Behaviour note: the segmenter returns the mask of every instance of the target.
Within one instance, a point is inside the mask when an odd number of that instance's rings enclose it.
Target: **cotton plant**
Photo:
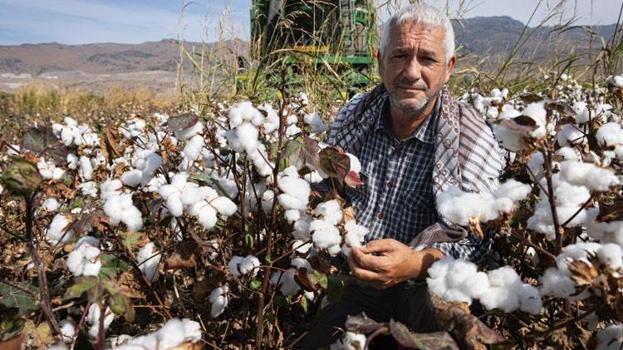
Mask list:
[[[117,179],[105,181],[100,187],[101,194],[101,198],[104,202],[103,207],[103,211],[110,219],[111,224],[116,225],[123,222],[130,231],[137,231],[142,229],[143,225],[143,221],[142,214],[138,208],[133,204],[132,193],[127,193],[123,192],[123,185],[121,181]]]

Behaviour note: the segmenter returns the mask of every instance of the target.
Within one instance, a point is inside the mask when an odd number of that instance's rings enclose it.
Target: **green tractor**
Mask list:
[[[348,87],[368,85],[371,80],[370,76],[374,62],[373,46],[376,41],[375,10],[373,0],[252,0],[251,17],[250,57],[261,63],[260,67],[269,65],[277,60],[282,59],[293,67],[312,64],[325,69],[345,83]]]

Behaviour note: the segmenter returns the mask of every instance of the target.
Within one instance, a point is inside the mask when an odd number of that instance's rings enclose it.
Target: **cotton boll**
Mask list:
[[[121,189],[123,188],[123,184],[120,180],[116,179],[112,179],[114,180],[108,180],[103,182],[100,186],[101,196],[102,200],[106,200],[109,197],[120,193]]]
[[[124,184],[130,187],[135,187],[142,183],[143,177],[143,172],[137,169],[133,169],[128,171],[127,171],[122,175],[120,179],[123,183]]]
[[[623,131],[619,123],[610,122],[601,126],[597,132],[595,136],[600,146],[605,147],[609,147],[618,145],[623,143]]]
[[[66,343],[71,343],[73,339],[76,334],[75,324],[71,320],[67,319],[60,321],[59,326],[60,324],[62,340]]]
[[[323,122],[318,113],[314,112],[315,113],[306,114],[304,117],[304,123],[310,126],[310,132],[313,133],[321,133],[325,131],[326,127]]]
[[[200,135],[194,135],[186,144],[186,145],[182,151],[181,155],[190,161],[194,161],[198,159],[201,154],[201,151],[205,144],[204,138]]]
[[[564,124],[556,136],[558,144],[563,147],[566,146],[582,144],[586,142],[586,137],[582,131],[578,129],[578,127],[572,124]]]
[[[509,288],[505,287],[492,286],[483,293],[480,298],[480,301],[486,309],[491,310],[496,309],[500,309],[507,313],[515,311],[519,306],[519,298],[515,291]]]
[[[475,275],[477,271],[476,265],[470,262],[462,260],[455,260],[450,267],[446,276],[447,281],[450,288],[457,288],[461,286],[465,281]]]
[[[83,240],[78,242],[75,246],[72,252],[68,255],[67,266],[70,272],[76,276],[97,276],[102,265],[102,263],[99,257],[101,251],[96,247],[100,245],[98,240],[96,246],[91,245],[92,241]]]
[[[483,293],[488,289],[490,285],[488,277],[485,272],[477,272],[469,277],[469,278],[463,281],[460,286],[460,290],[465,294],[470,297],[476,299],[480,298]]]
[[[562,147],[555,152],[555,155],[562,158],[563,161],[580,161],[581,159],[581,152],[580,154],[575,148],[571,147],[566,146],[568,147]],[[540,153],[542,158],[542,153],[538,152]]]
[[[42,208],[50,212],[53,212],[57,210],[60,206],[56,198],[50,197],[52,198],[47,198],[42,204]],[[0,193],[1,195],[1,190]]]
[[[472,300],[472,298],[465,294],[462,290],[450,287],[450,288],[446,290],[442,297],[445,300],[451,302],[462,302],[466,303],[471,304]]]
[[[335,225],[342,220],[342,211],[339,202],[336,200],[330,200],[325,202],[318,204],[314,211],[316,215],[321,216],[323,220],[332,225]]]
[[[488,274],[489,282],[492,287],[500,287],[513,288],[518,286],[522,282],[519,276],[513,268],[509,266],[504,266],[494,270],[489,271]]]
[[[208,298],[211,304],[211,309],[210,313],[213,318],[217,317],[223,313],[228,304],[228,298],[227,294],[230,290],[226,284],[225,286],[219,287],[213,290],[210,294]]]
[[[299,210],[293,209],[289,209],[284,212],[284,216],[286,219],[288,223],[293,223],[300,219],[301,217],[301,213]]]
[[[620,246],[612,243],[608,243],[601,246],[597,251],[597,255],[601,263],[607,265],[613,269],[619,269],[623,264],[623,252]]]
[[[449,288],[445,276],[444,277],[436,278],[428,278],[426,279],[428,288],[430,292],[440,297],[443,297]]]
[[[310,224],[310,231],[313,232],[312,236],[312,240],[315,246],[320,249],[327,249],[334,245],[339,245],[341,242],[341,237],[338,229],[334,226],[322,220],[313,220]]]
[[[99,324],[100,320],[101,312],[99,304],[95,303],[90,306],[88,311],[86,319],[87,323],[91,326],[88,332],[90,336],[94,338],[98,336],[99,330]],[[104,313],[104,328],[106,331],[114,319],[114,315],[111,310],[111,309],[107,307]]]
[[[199,121],[193,126],[180,131],[176,131],[175,133],[175,137],[180,140],[186,140],[191,138],[197,134],[201,133],[203,130],[203,125],[201,121]]]
[[[578,101],[580,102],[575,102],[572,107],[575,112],[575,117],[576,123],[581,124],[588,122],[590,118],[590,115],[586,102],[582,101]]]
[[[250,255],[249,255],[243,259],[239,262],[238,269],[241,273],[243,275],[250,275],[250,277],[255,277],[257,274],[259,269],[260,263],[259,259],[257,257]]]
[[[271,276],[270,282],[272,286],[273,285],[278,286],[282,294],[287,296],[297,294],[300,290],[300,288],[294,277],[296,274],[296,270],[291,268],[285,271],[281,272],[282,271],[274,272]]]
[[[262,195],[261,204],[262,202],[262,209],[263,209],[265,213],[269,213],[272,208],[275,194],[274,191],[270,190],[266,190]]]
[[[342,251],[347,257],[350,253],[350,248],[355,247],[360,247],[365,240],[365,236],[368,234],[369,230],[364,226],[358,224],[353,220],[349,220],[344,226],[346,233],[344,237],[344,244],[342,248]]]
[[[330,346],[330,350],[361,350],[365,348],[367,339],[365,335],[357,333],[350,332],[346,332],[342,338],[335,343]]]
[[[305,210],[307,205],[307,201],[304,200],[285,193],[278,195],[278,199],[279,203],[284,209]]]
[[[433,279],[439,279],[443,278],[444,279],[448,272],[448,271],[454,260],[454,259],[450,257],[446,257],[433,263],[427,271],[428,275]]]
[[[258,131],[256,127],[250,123],[245,122],[236,128],[236,134],[240,143],[245,151],[248,153],[252,153],[257,149],[258,145],[257,140],[258,142]]]
[[[520,305],[520,310],[528,313],[536,315],[540,314],[542,307],[542,301],[539,292],[537,288],[531,285],[527,284],[522,284],[519,289],[517,289]]]
[[[228,217],[234,214],[237,210],[237,205],[227,197],[219,197],[209,202],[219,213],[220,214],[226,217]]]
[[[200,201],[200,202],[193,204],[190,210],[191,215],[195,216],[200,224],[207,230],[211,229],[216,225],[217,221],[217,213],[215,209],[208,203],[204,201]]]
[[[575,285],[573,281],[567,276],[563,275],[557,268],[548,268],[543,275],[539,280],[541,284],[540,293],[542,295],[549,295],[560,298],[566,298],[575,293]]]
[[[607,191],[610,187],[618,185],[620,182],[619,180],[612,170],[598,167],[593,164],[587,163],[582,163],[570,161],[561,162],[561,177],[569,183],[577,185],[585,186],[591,190],[598,191]]]
[[[496,198],[503,197],[510,199],[512,201],[519,201],[525,199],[531,191],[531,186],[520,182],[513,179],[510,179],[504,183],[495,191],[493,196]]]
[[[185,331],[183,323],[178,319],[172,319],[167,321],[163,326],[156,334],[159,349],[170,349],[176,347],[181,344],[185,341]]]
[[[92,177],[93,172],[93,168],[90,159],[84,156],[81,156],[79,161],[80,165],[80,167],[79,174],[86,180],[90,180]]]
[[[74,234],[73,230],[69,229],[70,221],[66,215],[60,214],[55,215],[46,232],[47,239],[49,243],[54,245],[59,244],[63,244],[69,242],[73,238]]]
[[[185,206],[190,206],[200,201],[205,198],[206,192],[202,190],[199,190],[199,186],[194,183],[186,183],[179,197],[181,202]]]
[[[285,131],[286,137],[291,137],[298,134],[302,131],[296,124],[293,124],[286,128],[286,133]]]
[[[580,206],[587,201],[590,197],[590,192],[586,187],[582,186],[576,186],[564,181],[559,181],[555,187],[554,194],[555,192],[555,200],[556,206],[564,206],[571,207]]]
[[[300,219],[296,220],[293,226],[294,230],[293,234],[295,239],[303,241],[306,241],[310,239],[310,226],[312,219],[306,214],[300,214]]]
[[[544,163],[544,157],[541,152],[535,151],[531,156],[527,163],[527,167],[530,171],[528,172],[533,180],[538,181],[543,177],[544,171],[543,167]]]
[[[597,333],[597,343],[596,350],[619,350],[623,344],[623,325],[619,324],[613,324],[604,329]]]
[[[160,253],[157,251],[153,242],[148,242],[144,247],[139,250],[137,257],[137,262],[140,269],[143,273],[148,281],[152,282],[156,279],[158,271],[158,266],[162,257]]]

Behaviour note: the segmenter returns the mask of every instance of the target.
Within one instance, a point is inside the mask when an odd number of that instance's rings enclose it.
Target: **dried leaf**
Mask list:
[[[598,269],[592,264],[588,262],[581,260],[574,260],[567,263],[568,269],[571,274],[571,278],[577,286],[582,287],[587,286],[593,284],[594,280],[599,274]]]
[[[575,112],[573,108],[567,103],[562,101],[554,101],[552,102],[546,103],[545,108],[547,109],[554,110],[565,116],[575,116]]]
[[[118,138],[111,130],[110,128],[106,128],[103,136],[100,140],[100,149],[102,154],[105,158],[108,163],[112,165],[112,160],[119,157],[123,155],[123,148],[119,145]]]
[[[189,112],[190,113],[185,113],[170,117],[167,122],[167,129],[171,132],[178,132],[192,127],[198,123],[199,118],[196,114]]]
[[[186,240],[179,243],[175,248],[174,252],[169,256],[165,259],[165,268],[175,270],[186,268],[194,268],[197,264],[196,258],[195,256],[197,252],[198,247],[197,243],[193,240]]]
[[[368,334],[375,332],[381,328],[386,327],[384,323],[379,323],[371,319],[363,312],[359,314],[354,316],[348,315],[345,324],[345,328],[349,331],[357,333]],[[382,333],[389,334],[389,330],[387,329]]]
[[[528,103],[533,103],[542,101],[546,98],[542,96],[534,93],[526,93],[519,96],[519,97],[523,102]]]
[[[24,339],[24,335],[23,333],[4,341],[0,341],[0,349],[7,350],[21,350],[23,349]]]
[[[349,171],[345,178],[344,179],[346,185],[352,188],[356,188],[362,185],[363,183],[357,173],[353,171]]]
[[[337,178],[341,180],[345,178],[348,173],[350,169],[350,158],[346,155],[342,149],[338,148],[330,147],[326,147],[320,151],[319,156],[319,163],[320,169],[328,176]]]
[[[64,166],[66,162],[68,151],[66,146],[57,139],[50,127],[31,127],[25,133],[22,140],[22,148],[30,151],[39,156],[45,156],[46,158],[54,160],[57,165]]]
[[[597,221],[603,222],[620,221],[623,217],[623,198],[617,196],[613,201],[609,203],[600,200],[599,207],[599,214],[597,217]]]
[[[402,346],[409,348],[425,350],[438,350],[436,349],[458,350],[459,348],[452,338],[446,332],[424,333],[415,333],[410,331],[406,326],[399,322],[397,322],[392,319],[389,323],[390,332],[396,341]]]

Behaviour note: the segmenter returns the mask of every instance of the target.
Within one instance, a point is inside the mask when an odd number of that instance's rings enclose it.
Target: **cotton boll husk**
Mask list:
[[[486,309],[490,310],[495,309],[500,309],[507,313],[513,312],[515,310],[519,307],[519,298],[515,290],[505,287],[492,286],[483,293],[480,298],[480,301]]]
[[[556,258],[556,262],[559,270],[565,273],[568,273],[568,267],[567,265],[570,260],[586,260],[589,253],[596,253],[601,247],[600,243],[592,242],[579,242],[574,244],[568,245],[563,248],[561,253]]]
[[[621,144],[623,144],[623,131],[619,123],[610,122],[601,126],[597,132],[595,136],[600,146],[605,147],[609,147]]]
[[[613,324],[598,332],[596,337],[597,341],[596,350],[620,350],[623,343],[623,325],[619,324]]]
[[[237,205],[227,197],[222,197],[222,196],[210,201],[210,203],[222,216],[228,217],[234,214],[237,210]]]
[[[336,200],[330,200],[325,202],[318,204],[314,211],[316,215],[318,215],[322,217],[324,221],[332,225],[335,225],[342,220],[342,211],[339,202]]]
[[[133,170],[126,171],[120,178],[123,183],[124,184],[130,187],[135,187],[142,183],[143,177],[143,172],[137,169],[131,169]]]
[[[549,295],[560,298],[566,298],[571,295],[575,293],[575,284],[569,277],[564,275],[556,268],[551,267],[547,269],[544,273],[539,279],[540,284],[541,282],[540,295]]]
[[[582,144],[586,142],[586,138],[583,132],[576,126],[572,124],[564,124],[561,128],[556,135],[556,138],[559,145],[563,147],[565,146]]]
[[[71,223],[66,215],[62,214],[55,215],[46,232],[47,239],[51,244],[55,245],[59,243],[63,244],[69,242],[73,238],[74,234],[73,230],[67,228]]]
[[[598,249],[597,254],[601,263],[609,266],[613,269],[619,269],[623,264],[623,252],[620,246],[616,244],[612,243],[607,243],[609,244],[604,244]]]
[[[137,262],[140,269],[143,273],[148,281],[152,282],[156,279],[158,271],[158,266],[160,262],[161,258],[161,254],[157,251],[153,242],[148,242],[144,247],[140,249],[137,255]]]
[[[518,290],[517,290],[519,298],[520,306],[520,310],[532,314],[537,315],[541,312],[542,306],[542,301],[539,292],[537,288],[531,285],[527,284],[522,284]]]

